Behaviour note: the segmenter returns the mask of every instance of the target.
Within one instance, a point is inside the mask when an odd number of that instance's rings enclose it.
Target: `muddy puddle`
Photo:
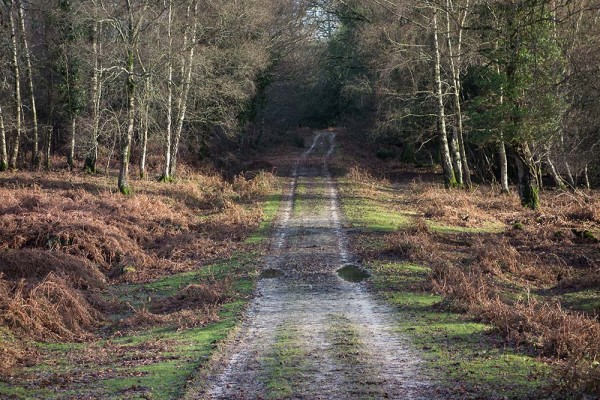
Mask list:
[[[269,268],[270,269],[263,270],[260,275],[260,279],[274,279],[283,277],[285,275],[282,271],[277,269]]]
[[[370,274],[365,270],[355,265],[348,264],[336,271],[339,277],[348,282],[354,283],[358,283],[363,281],[370,277]]]

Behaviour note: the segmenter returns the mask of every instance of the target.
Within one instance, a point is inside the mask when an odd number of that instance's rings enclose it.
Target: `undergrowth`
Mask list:
[[[369,260],[386,260],[417,263],[430,268],[419,285],[419,290],[440,295],[439,307],[464,314],[493,327],[507,342],[517,346],[526,346],[554,366],[553,382],[562,394],[600,393],[600,308],[584,300],[600,296],[600,248],[595,238],[600,230],[600,203],[596,192],[583,195],[560,192],[547,192],[543,194],[544,204],[538,212],[521,208],[516,195],[500,196],[495,188],[482,186],[470,191],[444,189],[442,185],[433,183],[428,171],[412,171],[403,176],[400,172],[396,181],[374,178],[374,174],[354,166],[340,183],[345,213],[352,225],[367,227],[353,240],[356,251]],[[372,223],[366,210],[378,208],[382,203],[389,220],[403,216],[408,218],[391,229],[382,229]],[[569,295],[581,291],[597,294],[581,298],[580,302],[562,302]]]
[[[240,297],[232,279],[210,279],[190,283],[176,292],[153,301],[133,306],[126,293],[114,293],[114,285],[142,285],[159,281],[165,277],[188,273],[247,249],[246,238],[261,225],[265,216],[262,206],[275,190],[276,180],[273,175],[261,172],[248,179],[240,176],[229,182],[217,175],[188,174],[171,184],[146,181],[137,181],[135,194],[125,198],[111,190],[113,183],[105,177],[63,172],[39,175],[30,173],[11,173],[0,178],[0,265],[0,374],[6,377],[17,373],[21,367],[37,363],[41,357],[35,343],[57,343],[88,342],[116,329],[126,332],[133,329],[164,327],[191,329],[219,321],[222,308]]]

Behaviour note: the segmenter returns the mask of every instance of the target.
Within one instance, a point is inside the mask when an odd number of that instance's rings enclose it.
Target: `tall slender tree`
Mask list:
[[[441,150],[442,163],[445,183],[447,187],[454,187],[458,185],[449,145],[447,131],[447,123],[444,100],[444,93],[442,84],[441,69],[441,59],[440,44],[438,30],[438,8],[434,6],[432,19],[433,29],[433,38],[435,58],[434,63],[435,93],[437,100],[438,126],[439,141]]]
[[[30,104],[32,116],[33,133],[32,160],[32,165],[37,168],[40,164],[39,143],[39,139],[38,118],[35,92],[34,88],[33,69],[30,50],[25,21],[25,11],[21,0],[16,0],[17,12],[18,17],[24,56],[25,60],[27,79],[30,98]]]
[[[14,96],[15,118],[15,134],[12,143],[12,150],[9,162],[9,168],[14,170],[17,169],[17,165],[23,126],[22,125],[22,107],[21,82],[21,73],[19,61],[19,56],[17,36],[17,28],[14,14],[17,7],[16,0],[10,0],[9,18],[11,42],[12,65],[14,81]]]

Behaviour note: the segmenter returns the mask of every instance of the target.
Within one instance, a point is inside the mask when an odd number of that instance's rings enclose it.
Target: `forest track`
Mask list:
[[[273,233],[271,250],[265,258],[264,269],[270,277],[259,280],[255,299],[251,303],[241,330],[225,351],[224,367],[208,379],[207,391],[192,397],[204,399],[255,399],[278,398],[313,399],[374,398],[430,399],[436,397],[433,386],[419,368],[420,360],[410,346],[408,339],[394,331],[394,312],[370,293],[363,283],[351,283],[340,278],[335,271],[353,262],[342,220],[336,184],[329,171],[329,160],[335,149],[335,134],[331,132],[317,132],[311,147],[301,156],[293,168],[291,182],[285,193],[285,199]]]

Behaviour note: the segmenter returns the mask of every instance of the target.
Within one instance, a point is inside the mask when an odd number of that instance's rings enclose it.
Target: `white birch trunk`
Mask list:
[[[453,82],[454,104],[456,117],[456,139],[460,156],[460,171],[456,173],[460,184],[466,183],[467,187],[472,187],[470,167],[469,168],[464,139],[464,128],[461,101],[460,62],[462,47],[463,26],[468,14],[469,1],[466,4],[466,9],[460,24],[458,36],[457,51],[457,62],[455,62],[454,46],[452,42],[451,35],[450,10],[452,6],[451,0],[447,0],[446,23],[447,21],[447,40],[452,78]]]
[[[102,89],[102,66],[100,60],[100,54],[102,50],[101,44],[98,37],[101,33],[101,23],[94,21],[93,26],[92,39],[92,43],[94,70],[92,76],[91,101],[92,99],[92,134],[90,146],[86,159],[86,169],[92,173],[96,173],[97,169],[98,153],[98,145],[100,124]]]
[[[127,130],[125,137],[121,139],[120,162],[120,168],[118,184],[119,189],[122,194],[127,195],[131,193],[131,188],[129,182],[129,169],[131,149],[131,144],[134,132],[135,120],[135,92],[134,69],[134,60],[135,54],[134,49],[136,37],[136,29],[134,28],[133,13],[131,6],[130,0],[126,0],[126,4],[128,17],[127,48],[126,88],[128,103],[128,109],[127,113],[128,117]]]
[[[17,0],[18,15],[21,32],[24,55],[26,66],[27,76],[30,93],[30,98],[33,123],[33,142],[32,165],[37,168],[40,164],[39,149],[39,139],[38,122],[37,111],[33,79],[33,72],[31,60],[31,56],[28,43],[25,26],[24,10],[21,1]]]
[[[501,185],[501,194],[509,194],[510,192],[508,176],[508,163],[506,147],[503,131],[500,132],[499,151],[500,179]],[[500,104],[502,105],[504,102],[504,96],[503,89],[501,86],[500,91]],[[497,65],[497,71],[500,75],[500,67],[501,66]],[[496,42],[496,46],[498,45]]]
[[[508,176],[508,164],[506,148],[502,135],[501,136],[499,147],[499,153],[500,175],[501,189],[501,193],[506,194],[510,192]]]
[[[76,129],[77,125],[76,122],[76,118],[73,114],[72,116],[71,125],[71,129],[70,144],[68,160],[69,167],[72,171],[74,168],[74,164],[76,140]]]
[[[171,158],[172,154],[173,120],[173,49],[172,26],[172,0],[169,0],[168,11],[168,67],[167,86],[168,90],[167,101],[167,119],[166,138],[165,161],[165,168],[164,168],[162,180],[167,181],[171,180]]]
[[[568,162],[565,162],[565,165],[567,173],[568,182],[571,187],[574,188],[576,187],[576,183],[571,170],[570,166]]]
[[[8,167],[8,158],[6,138],[6,134],[4,122],[4,118],[3,111],[0,104],[0,171],[5,171]]]
[[[584,171],[584,173],[585,185],[588,190],[591,190],[591,186],[589,177],[588,168],[588,164],[585,164]]]
[[[446,126],[446,119],[444,105],[443,93],[441,75],[441,57],[439,45],[437,17],[438,10],[434,9],[433,19],[434,35],[435,69],[436,94],[438,106],[438,116],[439,132],[441,151],[442,162],[443,166],[445,183],[447,187],[455,187],[457,183],[449,147]]]
[[[11,33],[11,40],[12,62],[13,71],[15,82],[14,81],[15,101],[15,125],[16,131],[13,143],[12,153],[9,162],[9,168],[16,169],[18,159],[22,129],[22,105],[20,81],[20,70],[18,60],[18,54],[16,25],[14,16],[15,0],[11,0],[11,6],[9,12],[9,17]]]
[[[194,1],[192,32],[192,38],[189,47],[188,58],[186,63],[187,67],[183,89],[178,100],[178,107],[177,126],[175,132],[175,138],[172,152],[170,176],[174,176],[176,172],[177,158],[179,146],[181,138],[188,105],[187,103],[192,81],[192,75],[194,63],[195,48],[195,44],[197,40],[197,23],[198,1]],[[187,43],[187,34],[185,40]]]
[[[560,176],[556,169],[554,164],[551,159],[550,152],[551,151],[547,150],[546,157],[546,163],[548,167],[551,177],[552,177],[556,187],[560,189],[564,190],[566,186],[563,180]]]
[[[149,97],[150,95],[151,85],[151,81],[149,77],[146,77],[145,82],[145,97],[143,103],[143,107],[140,107],[141,111],[140,120],[142,124],[141,135],[141,151],[139,163],[140,174],[140,178],[145,179],[147,174],[146,169],[147,150],[148,142],[149,123],[150,101]]]

